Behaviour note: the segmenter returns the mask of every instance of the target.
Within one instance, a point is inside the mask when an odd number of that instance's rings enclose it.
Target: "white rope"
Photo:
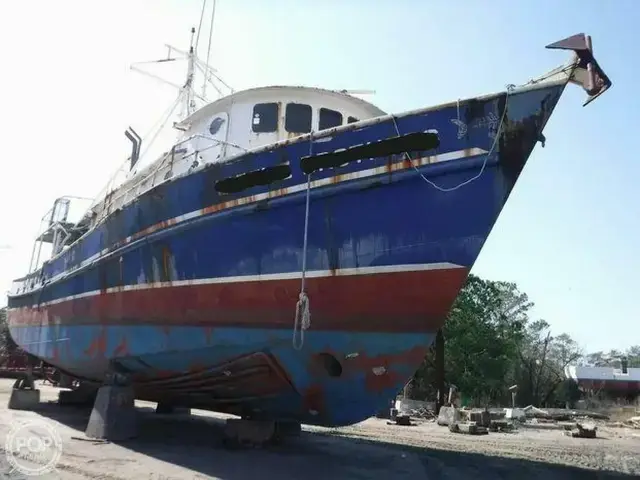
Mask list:
[[[489,158],[494,151],[499,139],[506,115],[508,100],[512,91],[516,86],[512,84],[506,85],[506,95],[504,108],[501,117],[494,139],[493,143],[490,149],[486,154],[480,170],[475,176],[453,187],[442,187],[425,177],[415,164],[408,153],[404,151],[404,156],[410,161],[412,166],[425,182],[442,192],[448,192],[456,190],[478,179],[483,173]],[[401,135],[394,115],[391,116],[398,137],[402,136]],[[459,118],[459,100],[458,102],[458,120]]]
[[[307,257],[308,235],[310,195],[310,190],[311,174],[307,175],[306,199],[302,258],[301,281],[301,287],[298,301],[296,305],[296,311],[294,325],[293,337],[292,341],[294,349],[300,350],[304,344],[304,332],[310,327],[311,323],[310,302],[305,290],[306,270]],[[310,145],[309,150],[309,156],[312,156],[313,142],[313,132],[311,132],[309,138]]]

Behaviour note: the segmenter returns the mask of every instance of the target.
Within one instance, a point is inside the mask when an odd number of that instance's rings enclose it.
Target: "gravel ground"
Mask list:
[[[458,479],[591,479],[636,478],[640,473],[640,431],[599,427],[597,439],[577,439],[564,436],[560,430],[521,429],[516,433],[492,433],[482,436],[454,434],[430,422],[408,427],[390,426],[383,420],[371,419],[354,426],[337,429],[306,427],[302,437],[287,444],[266,449],[226,450],[220,445],[221,429],[225,416],[194,410],[191,416],[166,416],[153,413],[153,404],[139,402],[140,436],[135,440],[118,443],[93,442],[83,437],[83,432],[90,412],[46,403],[56,399],[58,389],[40,385],[42,404],[36,412],[13,411],[6,408],[12,381],[0,379],[0,478],[22,479],[33,478],[11,469],[6,452],[5,442],[12,426],[31,421],[44,422],[55,429],[61,439],[62,453],[55,470],[38,478],[125,480],[155,479],[214,478],[228,480],[263,478],[292,479],[391,479],[404,478],[453,480]],[[20,464],[35,467],[45,462],[41,459],[30,463],[20,457]]]

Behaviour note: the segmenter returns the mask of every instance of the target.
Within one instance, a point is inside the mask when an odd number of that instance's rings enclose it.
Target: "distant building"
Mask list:
[[[623,360],[621,368],[611,367],[567,366],[564,371],[567,378],[576,382],[583,393],[588,396],[593,396],[623,399],[632,401],[640,396],[640,368],[628,368]]]

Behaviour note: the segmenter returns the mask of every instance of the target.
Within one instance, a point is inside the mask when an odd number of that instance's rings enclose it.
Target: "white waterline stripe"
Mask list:
[[[258,202],[264,200],[287,196],[307,189],[306,182],[276,191],[278,193],[267,192],[213,205],[175,217],[148,227],[124,239],[121,244],[126,244],[140,237],[157,231],[167,224],[171,226],[211,213],[218,212],[230,208]],[[310,185],[311,189],[329,185],[350,181],[412,168],[403,162],[399,162],[388,166],[382,166],[347,174],[339,175],[338,181],[333,177],[312,181]],[[455,151],[433,156],[422,157],[413,162],[419,166],[453,160],[468,157],[474,157],[488,152],[481,148],[474,147],[469,149]]]
[[[233,201],[216,204],[168,219],[148,227],[118,242],[117,247],[112,246],[104,249],[81,262],[72,270],[65,271],[49,279],[47,285],[77,273],[86,266],[111,253],[115,253],[121,248],[135,240],[155,232],[202,216],[240,206],[258,202],[264,200],[282,197],[306,190],[306,182],[280,190],[276,193],[269,192],[241,198]],[[437,155],[421,157],[412,161],[412,165],[408,166],[405,162],[398,162],[387,166],[377,167],[348,174],[338,175],[340,179],[336,181],[334,176],[311,182],[311,190],[315,188],[369,177],[409,169],[414,166],[422,166],[464,158],[470,158],[488,153],[488,151],[478,147],[473,147],[468,149],[459,150]],[[28,292],[21,292],[19,296],[39,289],[40,286]]]
[[[300,279],[300,272],[286,272],[286,273],[221,277],[190,280],[178,280],[170,282],[143,283],[118,287],[113,287],[103,290],[95,290],[60,298],[46,302],[40,302],[38,306],[47,306],[98,295],[102,293],[111,293],[172,287],[249,282]],[[413,272],[435,270],[460,269],[465,266],[452,263],[443,262],[441,263],[419,264],[391,265],[367,267],[350,268],[331,270],[319,270],[306,272],[306,278],[320,278],[344,276],[356,276],[391,273]],[[16,307],[17,310],[25,307]]]

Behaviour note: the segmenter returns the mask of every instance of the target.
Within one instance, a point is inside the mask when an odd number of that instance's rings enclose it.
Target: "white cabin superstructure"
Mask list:
[[[129,178],[122,184],[109,192],[92,207],[91,215],[93,224],[158,184],[202,166],[231,159],[247,152],[312,132],[316,132],[384,115],[384,111],[372,104],[345,92],[298,86],[272,86],[249,89],[231,94],[204,106],[173,127],[185,132],[175,145],[156,160],[138,171],[134,167]]]
[[[245,90],[225,97],[202,108],[179,124],[177,128],[185,129],[185,138],[194,138],[190,142],[190,147],[201,152],[205,163],[219,161],[239,153],[268,145],[314,131],[314,132],[386,114],[382,110],[365,101],[345,93],[315,88],[286,86],[272,86]]]

